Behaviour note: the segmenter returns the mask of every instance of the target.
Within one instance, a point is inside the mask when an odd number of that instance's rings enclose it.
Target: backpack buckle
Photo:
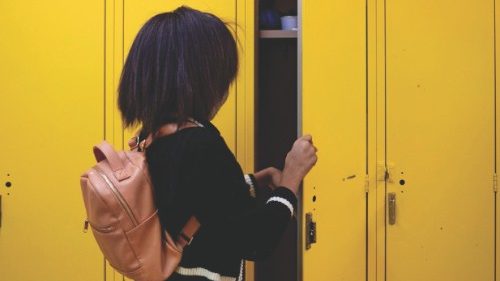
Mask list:
[[[139,146],[139,151],[145,151],[146,147],[146,139],[145,139],[141,141],[138,146]]]
[[[140,141],[140,136],[138,135],[133,137],[128,141],[129,149],[132,150],[133,150],[139,147]]]
[[[194,238],[194,236],[188,237],[190,236],[188,236],[183,232],[181,232],[179,233],[180,239],[181,237],[183,241],[184,239],[185,245],[182,247],[189,246],[191,244]]]

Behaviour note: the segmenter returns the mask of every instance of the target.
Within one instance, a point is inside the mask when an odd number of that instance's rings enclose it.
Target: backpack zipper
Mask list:
[[[139,224],[132,211],[130,207],[127,203],[126,201],[116,187],[104,173],[99,168],[95,167],[95,169],[100,176],[106,183],[111,190],[122,207],[126,212],[133,223],[136,227]]]
[[[89,226],[93,229],[99,232],[104,233],[105,233],[109,232],[113,230],[113,226],[112,225],[104,226],[96,226],[89,222],[88,218],[84,220],[84,223],[83,232],[86,233],[88,232]]]

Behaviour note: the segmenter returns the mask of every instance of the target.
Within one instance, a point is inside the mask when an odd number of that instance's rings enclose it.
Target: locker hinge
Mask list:
[[[494,173],[493,178],[493,190],[496,194],[498,190],[498,186],[497,186],[498,184],[497,175],[498,174]]]
[[[369,175],[365,175],[365,193],[369,193]]]

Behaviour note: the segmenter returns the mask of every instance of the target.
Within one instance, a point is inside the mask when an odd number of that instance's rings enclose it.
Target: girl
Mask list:
[[[155,199],[163,229],[186,245],[180,265],[168,281],[197,280],[242,280],[244,260],[262,259],[269,255],[280,239],[288,223],[296,211],[296,196],[301,181],[317,161],[316,152],[311,136],[303,136],[296,141],[286,158],[283,172],[271,167],[251,175],[245,175],[217,129],[211,121],[227,98],[229,87],[237,75],[238,64],[237,45],[228,27],[216,16],[185,7],[180,7],[174,11],[154,16],[142,27],[134,41],[125,63],[119,87],[119,107],[126,126],[142,125],[142,135],[155,134],[167,126],[174,129],[174,133],[155,138],[145,151],[152,183],[155,188]],[[183,232],[184,226],[193,217],[202,225],[193,237]],[[261,188],[273,188],[266,204],[257,204],[256,196]]]

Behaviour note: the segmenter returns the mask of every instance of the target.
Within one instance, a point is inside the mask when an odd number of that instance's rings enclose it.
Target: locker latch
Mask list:
[[[388,182],[393,183],[394,181],[394,177],[398,175],[399,175],[400,171],[397,168],[394,163],[390,162],[389,161],[386,165],[384,162],[378,162],[377,165],[377,181]]]
[[[311,248],[311,244],[317,243],[316,242],[316,222],[314,222],[312,217],[312,213],[307,213],[306,216],[306,250]]]

